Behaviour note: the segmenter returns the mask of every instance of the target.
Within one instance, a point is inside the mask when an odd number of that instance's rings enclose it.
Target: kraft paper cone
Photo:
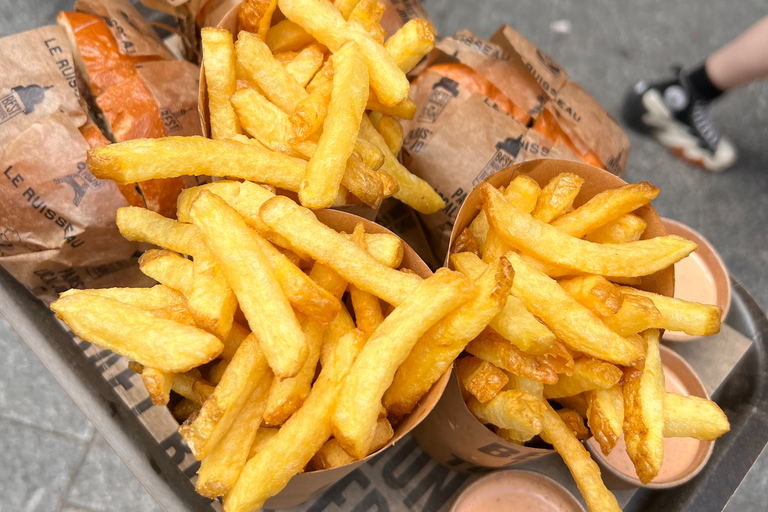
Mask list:
[[[467,408],[461,394],[458,379],[454,371],[442,397],[432,412],[413,433],[423,450],[439,463],[453,470],[463,472],[482,472],[490,468],[508,467],[539,458],[555,451],[551,449],[532,448],[511,443],[498,436],[478,421]],[[483,181],[496,187],[508,185],[517,175],[528,175],[543,187],[552,178],[562,172],[570,172],[582,177],[585,181],[574,203],[574,207],[579,207],[599,192],[626,184],[623,180],[608,172],[586,164],[564,160],[540,159],[522,163],[497,172]],[[451,246],[459,235],[477,215],[482,205],[482,199],[478,184],[471,192],[459,211],[450,239]],[[643,278],[639,288],[668,296],[674,296],[674,266],[670,267]],[[647,205],[635,211],[648,225],[642,239],[665,235],[666,231],[653,206]],[[450,263],[446,256],[446,267]]]

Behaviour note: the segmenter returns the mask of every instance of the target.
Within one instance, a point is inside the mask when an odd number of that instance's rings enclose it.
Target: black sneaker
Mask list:
[[[735,163],[737,155],[734,145],[719,133],[711,119],[710,104],[696,99],[683,73],[678,69],[678,78],[661,82],[649,83],[641,80],[626,94],[623,107],[623,119],[627,125],[639,132],[653,137],[677,157],[711,172],[721,172]]]

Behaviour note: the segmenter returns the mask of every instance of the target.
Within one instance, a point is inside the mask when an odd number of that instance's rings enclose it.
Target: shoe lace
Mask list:
[[[719,132],[712,121],[711,112],[711,105],[700,102],[695,102],[691,112],[691,120],[695,128],[713,151],[716,149],[720,136]]]

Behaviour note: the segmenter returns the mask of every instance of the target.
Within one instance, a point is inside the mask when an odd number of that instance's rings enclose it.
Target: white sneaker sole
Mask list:
[[[644,93],[642,97],[642,102],[646,112],[642,117],[644,123],[654,128],[653,133],[654,138],[676,156],[692,164],[711,172],[721,172],[730,167],[735,163],[737,156],[736,150],[732,143],[725,137],[721,137],[714,153],[699,146],[696,138],[689,133],[685,125],[675,120],[658,91],[651,89]]]

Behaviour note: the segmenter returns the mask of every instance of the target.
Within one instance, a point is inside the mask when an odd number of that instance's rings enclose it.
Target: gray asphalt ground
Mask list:
[[[508,23],[548,53],[617,118],[624,89],[638,80],[667,76],[671,64],[695,65],[768,12],[765,0],[736,0],[728,3],[711,0],[680,0],[676,2],[589,0],[425,0],[441,35],[467,27],[481,37],[489,37],[501,23]],[[152,511],[160,510],[81,413],[4,321],[0,321],[0,454],[0,509],[28,512]],[[653,203],[661,215],[684,222],[705,235],[721,253],[732,275],[743,283],[765,310],[768,306],[768,156],[768,81],[731,93],[714,108],[716,123],[739,147],[741,156],[734,168],[720,175],[707,174],[676,160],[653,142],[629,132],[632,148],[625,178],[631,182],[649,180],[663,191]],[[72,8],[73,0],[0,1],[0,37],[53,22],[57,11]],[[763,454],[728,506],[727,512],[763,512],[768,502],[768,455]],[[569,33],[557,33],[550,28],[555,21],[569,21]]]

